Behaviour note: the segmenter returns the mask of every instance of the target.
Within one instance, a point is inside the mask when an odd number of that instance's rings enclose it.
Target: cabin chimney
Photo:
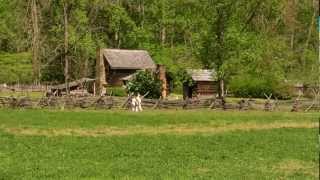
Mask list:
[[[96,62],[96,89],[97,93],[95,94],[101,94],[103,90],[103,87],[106,83],[105,70],[104,59],[102,51],[102,49],[97,49],[96,56],[97,57]]]
[[[159,65],[158,63],[157,67],[159,79],[162,83],[162,90],[161,94],[163,98],[166,98],[168,94],[167,95],[168,89],[166,74],[166,69],[164,65]]]

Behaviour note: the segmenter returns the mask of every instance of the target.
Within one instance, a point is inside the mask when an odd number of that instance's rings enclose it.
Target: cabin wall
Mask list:
[[[129,75],[133,74],[138,70],[132,70],[120,69],[114,70],[109,68],[108,71],[107,77],[106,77],[108,84],[108,85],[113,86],[123,86],[124,84],[122,78],[123,78]]]
[[[195,94],[203,96],[208,95],[213,95],[218,93],[219,85],[219,83],[217,82],[202,81],[198,81],[195,86],[194,91]]]
[[[101,82],[97,84],[102,87],[104,81],[108,86],[122,86],[124,85],[123,78],[133,74],[137,72],[140,69],[112,69],[110,65],[106,59],[102,56],[104,69],[103,73],[100,72],[101,68],[100,70],[101,65],[99,67],[97,64],[97,74],[99,82]],[[160,65],[158,67],[158,76],[162,83],[162,97],[167,97],[170,92],[170,79],[167,79],[166,69],[164,66]],[[150,69],[147,71],[153,71],[151,72],[155,71]],[[97,63],[102,64],[99,60]],[[105,76],[102,79],[101,75]],[[101,95],[100,91],[99,92]]]

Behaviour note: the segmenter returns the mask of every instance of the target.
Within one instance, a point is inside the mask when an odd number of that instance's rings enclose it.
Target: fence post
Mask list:
[[[187,97],[184,102],[183,107],[183,109],[186,109],[188,105],[189,101],[189,98]]]
[[[160,97],[156,102],[154,106],[153,105],[152,109],[156,109],[159,105],[161,102],[162,97]]]

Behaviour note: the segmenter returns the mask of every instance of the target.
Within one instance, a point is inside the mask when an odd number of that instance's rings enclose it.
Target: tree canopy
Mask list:
[[[22,53],[30,53],[33,58],[23,58],[17,63],[23,65],[27,59],[32,65],[33,76],[19,78],[14,72],[0,77],[0,81],[9,83],[37,81],[48,82],[63,82],[65,78],[65,60],[69,59],[68,66],[70,79],[75,79],[86,76],[94,78],[95,53],[98,48],[144,49],[149,51],[156,63],[164,64],[173,76],[178,76],[181,69],[192,68],[215,68],[220,78],[225,80],[232,87],[250,86],[257,81],[264,81],[258,83],[276,87],[284,82],[315,84],[319,76],[317,19],[318,9],[318,0],[212,0],[208,1],[198,0],[102,0],[59,0],[55,1],[45,0],[0,0],[0,54],[11,54],[7,56],[0,56],[1,68],[9,56],[16,60]]]

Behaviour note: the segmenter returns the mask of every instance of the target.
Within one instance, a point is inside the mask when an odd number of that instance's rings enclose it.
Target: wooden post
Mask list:
[[[209,106],[209,109],[211,109],[215,108],[216,100],[215,96],[214,98],[211,99],[211,102]]]
[[[291,112],[298,112],[299,110],[299,99],[301,96],[300,94],[295,100],[293,106],[291,110]]]
[[[240,111],[245,109],[245,101],[246,100],[242,99],[238,102],[239,106],[239,109]]]
[[[272,106],[271,99],[272,95],[271,93],[268,97],[265,93],[264,95],[267,99],[265,103],[265,105],[264,110],[267,111],[272,111]]]
[[[93,96],[96,96],[96,80],[93,84]]]
[[[298,112],[299,110],[299,103],[298,99],[296,99],[293,104],[291,111],[292,112]]]
[[[226,101],[223,95],[221,98],[221,103],[223,110],[227,110]]]
[[[87,83],[83,82],[85,83],[81,83],[82,89],[82,96],[84,96],[85,84]]]
[[[125,108],[132,97],[134,95],[132,94],[131,93],[128,97],[123,103],[120,107],[123,108]]]
[[[156,102],[154,106],[153,105],[152,109],[156,109],[159,105],[161,102],[162,97],[160,97]]]
[[[319,101],[318,100],[318,98],[320,94],[320,90],[317,91],[316,89],[312,89],[314,97],[314,99],[312,103],[305,111],[306,112],[310,110],[313,106],[317,105],[319,104],[316,104],[317,101],[320,103],[320,99]]]
[[[183,105],[183,109],[186,109],[188,105],[189,101],[189,98],[186,98]]]

